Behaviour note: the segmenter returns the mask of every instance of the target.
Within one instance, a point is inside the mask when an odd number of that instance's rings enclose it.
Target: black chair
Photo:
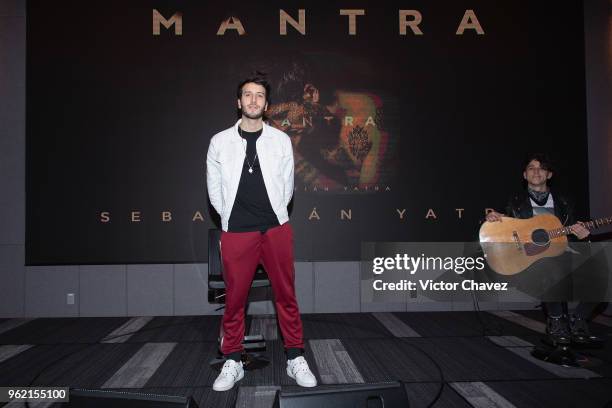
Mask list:
[[[216,303],[222,305],[214,310],[222,310],[225,306],[225,283],[223,279],[223,266],[220,251],[220,246],[221,230],[217,229],[209,229],[208,236],[208,299],[209,303]],[[246,335],[243,340],[243,344],[245,351],[262,351],[266,349],[265,339],[262,334],[256,334],[254,335]],[[262,266],[259,264],[250,288],[261,288],[265,291],[264,296],[268,300],[269,294],[270,282],[266,273]],[[245,310],[245,330],[248,334],[249,330],[247,317],[250,301],[255,294],[251,292]],[[223,360],[218,359],[211,361],[211,365],[217,365]],[[220,330],[219,345],[223,335],[221,326]]]

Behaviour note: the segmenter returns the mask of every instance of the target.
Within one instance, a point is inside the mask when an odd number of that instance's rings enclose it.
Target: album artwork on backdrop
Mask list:
[[[366,77],[367,61],[357,61],[345,55],[338,54],[314,53],[307,55],[297,53],[299,57],[289,60],[278,58],[271,64],[265,60],[251,64],[258,71],[267,73],[273,85],[273,101],[266,113],[270,124],[288,134],[293,142],[295,167],[296,189],[300,192],[318,192],[345,193],[350,191],[373,192],[393,184],[393,176],[396,172],[397,161],[392,155],[398,152],[397,145],[400,130],[398,108],[398,99],[394,97],[392,90],[378,89],[375,79]]]
[[[362,242],[446,242],[475,241],[487,208],[502,209],[509,195],[522,187],[521,163],[527,151],[547,151],[558,164],[559,188],[576,197],[578,214],[588,215],[588,190],[582,1],[573,1],[562,7],[525,1],[444,1],[434,6],[425,1],[341,4],[333,3],[302,5],[296,2],[230,5],[197,1],[111,1],[93,11],[73,1],[29,0],[27,12],[27,264],[207,263],[207,230],[219,227],[218,217],[206,199],[206,154],[211,137],[237,122],[236,84],[255,71],[266,73],[271,84],[271,102],[266,113],[267,123],[287,133],[292,141],[295,164],[295,190],[290,212],[295,234],[295,257],[303,261],[358,261]]]

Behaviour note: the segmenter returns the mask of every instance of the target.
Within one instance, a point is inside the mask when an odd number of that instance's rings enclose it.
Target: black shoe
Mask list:
[[[597,346],[603,343],[603,340],[599,337],[591,334],[588,325],[587,321],[583,318],[578,316],[574,316],[570,319],[571,337],[571,342],[577,345],[588,346]]]
[[[545,347],[536,347],[531,353],[532,356],[538,359],[550,363],[570,367],[580,367],[577,356],[571,348],[567,346],[560,346],[555,348]]]
[[[547,338],[545,342],[552,345],[553,347],[560,346],[569,345],[571,342],[571,338],[567,320],[563,315],[558,317],[548,317],[547,321],[546,330]]]

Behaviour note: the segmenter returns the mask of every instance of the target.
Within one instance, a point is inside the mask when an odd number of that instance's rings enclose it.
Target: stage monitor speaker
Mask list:
[[[335,388],[307,391],[286,391],[278,390],[275,396],[273,408],[323,408],[327,407],[340,408],[409,408],[408,398],[405,389],[401,383],[395,382],[393,383],[387,383],[369,384],[361,386],[345,386],[341,388]]]
[[[97,390],[71,389],[68,407],[83,408],[107,408],[107,407],[120,408],[199,408],[191,397],[187,398],[186,397],[145,393]]]

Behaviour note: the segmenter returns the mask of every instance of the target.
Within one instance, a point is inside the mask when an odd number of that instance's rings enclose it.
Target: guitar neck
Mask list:
[[[587,229],[592,230],[599,228],[603,226],[612,224],[612,216],[606,217],[593,220],[582,223]],[[569,226],[568,227],[564,227],[551,230],[548,231],[550,237],[557,237],[571,234],[572,232]]]

